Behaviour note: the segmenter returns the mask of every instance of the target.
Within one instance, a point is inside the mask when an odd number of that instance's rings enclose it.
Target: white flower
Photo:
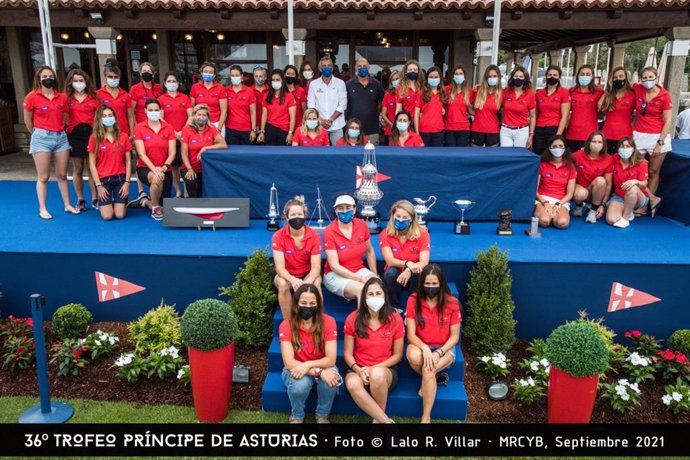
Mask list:
[[[548,360],[546,358],[542,358],[544,359],[541,359],[540,363],[545,369],[549,368],[550,364]]]
[[[527,384],[526,380],[522,379],[518,379],[520,380],[517,380],[518,385],[523,387],[527,385]]]
[[[132,353],[126,353],[128,354],[123,354],[115,361],[115,365],[119,367],[123,367],[129,365],[132,361],[135,355]]]
[[[669,394],[662,396],[662,398],[661,398],[663,403],[668,406],[671,404],[672,398]]]
[[[119,342],[119,338],[115,336],[111,336],[108,339],[108,343],[109,341],[110,345],[114,345],[115,343]]]
[[[97,339],[94,341],[95,345],[100,346],[102,345],[102,342],[99,340]]]
[[[537,361],[532,361],[530,364],[530,369],[535,372],[538,372],[540,363]]]
[[[640,391],[637,383],[634,383],[629,385],[629,387],[637,393],[640,393]]]
[[[682,394],[677,392],[673,392],[671,396],[674,401],[678,402],[682,401],[683,397],[683,395]]]
[[[532,377],[529,377],[527,381],[527,384],[530,386],[535,386],[535,382]]]
[[[508,367],[507,366],[505,362],[500,362],[502,363],[498,364],[498,366],[504,369]]]
[[[481,361],[485,363],[488,363],[490,359],[490,357],[488,356],[484,356],[480,358]]]
[[[500,360],[504,361],[506,360],[506,356],[502,353],[496,353],[498,354],[494,355],[496,357]]]
[[[627,401],[631,398],[630,397],[627,393],[627,391],[625,394],[621,394],[620,396],[623,401]]]
[[[627,395],[627,391],[625,386],[618,385],[614,387],[616,392],[619,396]]]
[[[628,380],[626,379],[619,379],[618,382],[619,384],[624,385],[628,385]]]
[[[184,377],[185,371],[184,369],[179,369],[177,375],[177,379],[182,379]]]

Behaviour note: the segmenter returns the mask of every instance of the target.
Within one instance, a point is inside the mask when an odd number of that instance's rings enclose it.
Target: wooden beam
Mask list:
[[[328,19],[329,13],[326,11],[319,11],[318,14],[318,18],[320,21],[324,21]]]
[[[370,21],[375,19],[375,15],[376,15],[375,11],[367,11],[366,16],[367,20],[371,20]]]
[[[519,20],[521,19],[523,15],[523,11],[521,10],[513,10],[511,14],[511,19],[515,20]]]
[[[75,17],[79,18],[83,18],[87,17],[87,13],[85,10],[81,9],[75,9],[74,12]]]
[[[174,10],[172,13],[173,17],[178,20],[181,20],[185,18],[186,12],[185,12],[181,10]]]
[[[415,21],[419,21],[423,19],[423,11],[415,11],[413,15]]]
[[[275,20],[279,19],[280,15],[279,11],[275,10],[271,10],[269,15],[270,19]]]
[[[561,10],[559,13],[559,18],[562,20],[567,20],[571,19],[573,15],[573,11],[571,9],[567,9],[565,10]]]
[[[226,20],[228,20],[232,18],[232,15],[231,11],[227,10],[224,10],[220,12],[220,15],[221,19]]]
[[[470,20],[472,17],[473,16],[473,12],[471,10],[467,10],[462,12],[462,18],[465,20]]]
[[[129,9],[128,9],[124,11],[124,16],[129,19],[135,19],[137,15],[137,12],[133,10]]]
[[[623,14],[623,10],[622,9],[619,9],[608,12],[611,19],[617,19],[621,18]]]

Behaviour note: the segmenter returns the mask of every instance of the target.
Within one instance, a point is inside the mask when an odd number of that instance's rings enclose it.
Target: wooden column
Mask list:
[[[156,42],[158,58],[158,65],[159,77],[162,83],[163,76],[167,72],[174,69],[173,65],[172,52],[169,36],[167,30],[155,30],[156,38]]]
[[[12,75],[12,81],[14,88],[15,98],[17,102],[18,120],[21,126],[23,123],[23,102],[25,97],[31,89],[30,83],[34,73],[31,67],[31,61],[27,61],[24,57],[24,53],[27,47],[21,27],[6,27],[7,41],[12,45],[8,47],[10,64]]]
[[[690,45],[690,27],[675,27],[667,30],[665,35],[669,40],[666,71],[663,86],[672,95],[673,108],[672,112],[673,116],[673,127],[671,133],[673,137],[675,130],[676,117],[678,110],[681,91],[687,90],[687,80],[684,73]]]
[[[530,77],[533,88],[537,88],[536,87],[538,79],[539,63],[543,53],[531,53],[531,62],[529,72],[530,70]]]
[[[583,46],[579,46],[573,47],[573,51],[575,54],[574,66],[573,75],[576,75],[577,71],[581,65],[584,65],[585,63],[587,53],[590,47],[588,44]]]
[[[466,73],[466,78],[470,83],[472,74],[473,60],[473,51],[471,47],[471,40],[460,36],[459,31],[453,31],[453,41],[451,63],[449,64],[450,70],[457,65],[462,65]]]
[[[625,52],[630,43],[615,43],[614,41],[610,41],[606,43],[611,51],[610,56],[610,60],[608,64],[609,68],[607,74],[614,68],[620,66],[624,66]]]
[[[115,40],[119,32],[117,29],[110,27],[89,27],[88,30],[91,35],[97,40]],[[98,54],[98,61],[99,65],[98,72],[101,73],[105,66],[106,60],[109,58],[116,58],[116,54]],[[129,55],[126,56],[126,61],[129,62]],[[130,76],[131,75],[127,75],[128,81]],[[124,72],[127,70],[123,69],[121,70]]]
[[[488,28],[483,28],[475,30],[475,36],[477,40],[477,46],[476,50],[477,58],[477,64],[476,81],[473,83],[477,84],[482,78],[485,70],[491,63],[492,47],[492,29]]]

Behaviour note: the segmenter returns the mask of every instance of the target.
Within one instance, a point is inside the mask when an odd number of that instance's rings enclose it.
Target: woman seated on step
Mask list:
[[[292,306],[292,293],[304,284],[314,284],[320,291],[321,281],[321,241],[317,232],[305,224],[307,212],[307,207],[302,196],[295,196],[292,200],[288,201],[284,207],[283,214],[286,224],[283,228],[275,233],[272,238],[272,245],[274,264],[276,273],[274,283],[278,291],[278,300],[282,315],[284,319],[289,318]]]
[[[409,344],[407,350],[407,359],[413,370],[422,376],[419,393],[423,401],[423,411],[420,423],[430,423],[437,390],[437,384],[446,385],[449,379],[448,373],[442,372],[454,363],[456,356],[455,345],[459,343],[460,334],[461,312],[459,300],[451,294],[442,270],[438,264],[429,264],[422,271],[417,292],[411,295],[408,300],[406,314],[407,339]]]
[[[364,286],[358,309],[348,315],[344,327],[344,360],[349,369],[345,379],[345,384],[356,404],[365,412],[374,419],[374,423],[394,423],[386,414],[386,409],[388,394],[397,384],[398,376],[397,366],[402,359],[404,335],[404,325],[400,314],[394,310],[388,298],[386,287],[379,278],[370,278]]]
[[[283,320],[279,327],[281,353],[284,364],[282,380],[286,388],[291,405],[290,423],[296,424],[303,423],[305,414],[305,404],[312,388],[316,383],[318,400],[315,413],[317,423],[329,423],[329,417],[334,399],[338,392],[337,387],[342,384],[342,379],[335,364],[337,353],[337,329],[335,319],[324,312],[321,294],[315,285],[304,284],[297,289],[293,298],[292,311],[289,319]]]
[[[570,202],[574,194],[577,173],[570,156],[570,151],[566,139],[561,135],[556,135],[549,140],[547,149],[541,154],[541,158],[535,203],[534,216],[538,218],[540,226],[545,227],[552,225],[560,229],[568,228],[570,221]]]
[[[577,171],[576,184],[574,192],[574,198],[576,205],[573,211],[573,217],[582,217],[585,205],[589,208],[585,220],[589,223],[594,223],[604,215],[604,205],[607,201],[611,193],[612,175],[612,158],[607,151],[607,140],[601,131],[594,131],[588,138],[583,148],[573,153],[572,159]]]

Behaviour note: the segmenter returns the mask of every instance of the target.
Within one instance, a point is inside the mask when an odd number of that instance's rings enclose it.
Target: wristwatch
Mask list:
[[[164,170],[168,171],[171,167],[171,165],[166,163],[167,164],[162,165],[167,169]]]
[[[314,368],[314,377],[317,379],[319,379],[322,372],[322,369],[318,367]]]
[[[665,144],[664,140],[660,139],[658,139],[656,143],[657,143],[657,145],[661,146],[665,145]]]

